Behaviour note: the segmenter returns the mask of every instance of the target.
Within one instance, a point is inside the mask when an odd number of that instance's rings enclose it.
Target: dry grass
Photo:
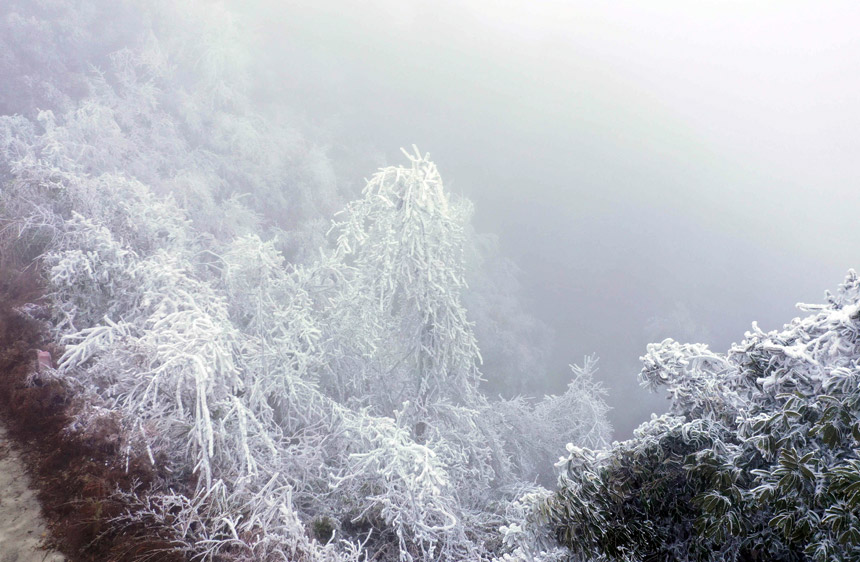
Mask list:
[[[146,491],[158,478],[145,456],[132,456],[127,463],[120,446],[123,441],[119,424],[109,417],[94,426],[71,432],[66,429],[78,405],[72,390],[55,378],[31,376],[36,367],[36,349],[45,349],[57,358],[62,351],[49,341],[43,326],[37,321],[23,316],[12,309],[30,302],[37,302],[43,292],[36,267],[32,264],[27,267],[4,268],[0,275],[0,412],[11,436],[25,453],[24,458],[52,532],[52,546],[64,553],[71,561],[123,561],[178,562],[189,559],[169,527],[160,522],[129,519],[121,516],[137,510],[131,491]]]

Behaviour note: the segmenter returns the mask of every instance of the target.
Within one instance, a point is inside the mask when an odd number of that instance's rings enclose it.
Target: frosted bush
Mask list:
[[[564,443],[538,443],[546,427],[562,437],[591,443],[606,430],[599,390],[582,375],[564,395],[538,403],[489,401],[479,390],[481,355],[463,301],[469,202],[446,194],[436,166],[422,153],[407,154],[407,166],[383,168],[338,218],[328,239],[325,224],[341,200],[339,179],[325,151],[302,135],[281,113],[257,115],[245,96],[248,62],[235,19],[203,3],[144,3],[141,14],[104,31],[106,37],[128,38],[120,47],[99,42],[90,61],[86,47],[107,9],[130,15],[110,2],[90,0],[74,15],[62,5],[13,2],[15,10],[31,18],[3,19],[0,41],[16,57],[25,48],[72,74],[50,85],[58,91],[49,105],[28,108],[23,117],[0,117],[0,248],[40,256],[51,301],[54,331],[65,351],[53,376],[74,389],[81,402],[68,430],[78,433],[114,423],[125,455],[144,454],[165,476],[150,490],[131,491],[146,508],[123,516],[116,524],[156,520],[173,526],[189,554],[202,558],[333,560],[482,560],[498,550],[506,505],[538,471],[531,450],[547,456]],[[580,414],[593,420],[564,425]],[[69,53],[55,52],[56,43],[70,46]],[[27,28],[44,31],[27,39]]]
[[[490,403],[478,390],[480,355],[458,295],[462,287],[461,212],[450,208],[434,168],[425,157],[414,156],[411,168],[383,170],[369,185],[364,206],[352,207],[337,249],[307,267],[288,265],[274,242],[250,234],[202,247],[190,221],[168,201],[158,202],[144,185],[115,176],[88,177],[60,192],[65,204],[85,208],[94,219],[71,211],[51,251],[44,256],[57,317],[55,327],[65,346],[59,372],[120,416],[129,443],[183,479],[193,475],[194,489],[151,496],[152,515],[169,519],[198,554],[208,558],[227,551],[258,558],[276,554],[320,560],[356,556],[365,549],[396,560],[487,559],[512,490],[540,469],[531,455],[550,457],[557,444],[541,440],[545,431],[591,444],[607,432],[599,388],[591,382],[592,364],[577,371],[567,393],[532,405],[516,401]],[[404,229],[413,256],[398,253],[389,229],[372,230],[387,221]],[[318,523],[340,537],[327,545],[306,536],[305,528]],[[97,184],[108,192],[99,205],[76,203]],[[438,233],[426,239],[414,230],[413,220],[437,224]],[[405,196],[399,209],[388,203]]]

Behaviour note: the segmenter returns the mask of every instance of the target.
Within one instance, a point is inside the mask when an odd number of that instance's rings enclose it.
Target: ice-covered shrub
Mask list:
[[[326,238],[327,219],[340,201],[338,178],[326,152],[283,117],[287,112],[255,113],[244,94],[248,60],[240,40],[241,22],[205,3],[143,2],[120,6],[101,0],[87,0],[73,17],[64,2],[30,3],[14,1],[0,8],[3,52],[0,67],[18,73],[26,51],[69,75],[38,74],[39,86],[16,74],[0,87],[0,107],[23,107],[22,116],[0,116],[0,251],[39,256],[54,312],[52,328],[66,350],[55,373],[84,400],[68,431],[84,432],[109,420],[126,455],[142,456],[162,469],[152,489],[117,492],[138,495],[141,511],[127,513],[117,525],[156,520],[174,527],[189,553],[204,558],[344,560],[476,560],[489,558],[500,546],[499,530],[509,501],[535,475],[528,451],[549,455],[558,446],[541,440],[542,426],[586,444],[597,438],[588,423],[563,425],[580,412],[605,431],[600,393],[583,377],[565,394],[536,405],[487,399],[480,391],[480,353],[462,297],[465,286],[464,248],[470,204],[446,194],[434,163],[416,151],[407,166],[382,169],[334,224],[335,237]],[[597,400],[589,413],[575,397]],[[102,20],[109,27],[99,39],[92,34]],[[9,84],[27,85],[16,100]],[[26,99],[51,102],[36,108]]]
[[[604,437],[606,429],[599,388],[591,381],[592,364],[579,369],[567,393],[516,411],[515,402],[489,402],[477,389],[479,356],[457,292],[462,281],[456,273],[456,242],[441,240],[456,231],[457,215],[432,216],[445,206],[418,209],[425,214],[396,220],[442,220],[438,238],[448,255],[424,261],[435,250],[416,248],[418,257],[390,270],[382,287],[371,269],[390,260],[371,253],[393,250],[388,242],[365,249],[353,239],[356,251],[335,250],[310,267],[288,265],[274,243],[250,234],[197,252],[191,223],[165,207],[153,206],[137,215],[153,226],[132,228],[122,217],[131,202],[105,198],[121,211],[107,226],[73,213],[53,251],[45,256],[65,350],[59,369],[122,415],[123,425],[154,462],[166,462],[174,473],[192,477],[197,484],[191,495],[163,493],[151,499],[154,511],[166,516],[174,506],[196,522],[173,518],[186,537],[192,527],[207,555],[234,550],[261,557],[301,543],[303,555],[323,557],[331,550],[314,541],[295,543],[296,521],[326,521],[348,553],[359,543],[385,557],[399,560],[478,559],[490,556],[504,506],[521,480],[532,478],[536,463],[524,460],[531,454],[548,456],[568,438],[591,445]],[[412,168],[382,171],[377,182],[399,177],[418,202],[426,181],[439,181],[427,159],[415,158]],[[161,244],[146,234],[155,228],[175,232]],[[133,204],[147,206],[145,192]],[[544,431],[554,431],[555,440],[544,440]]]
[[[585,447],[598,448],[606,445],[610,429],[606,416],[607,407],[602,398],[605,391],[593,378],[597,362],[596,357],[586,357],[582,365],[571,365],[573,376],[565,392],[559,395],[549,395],[538,401],[528,400],[522,397],[501,401],[491,405],[484,416],[492,421],[518,473],[525,478],[535,478],[544,486],[552,486],[558,477],[554,465],[567,444],[572,442]]]
[[[859,494],[860,394],[857,372],[860,365],[860,281],[852,270],[835,295],[827,293],[827,305],[798,305],[810,314],[768,333],[755,326],[725,355],[710,352],[706,346],[682,344],[669,340],[648,347],[641,376],[646,385],[666,385],[673,400],[673,415],[658,416],[639,428],[632,439],[598,451],[573,446],[562,468],[559,491],[540,500],[529,515],[535,529],[543,528],[562,545],[583,556],[601,555],[611,560],[693,559],[698,560],[855,560],[860,554]]]

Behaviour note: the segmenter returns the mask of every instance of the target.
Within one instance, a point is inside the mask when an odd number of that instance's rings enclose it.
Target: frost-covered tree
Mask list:
[[[554,466],[567,444],[574,443],[583,447],[597,448],[607,445],[611,429],[606,416],[608,408],[602,397],[606,391],[593,379],[598,367],[596,356],[586,357],[582,365],[571,365],[572,377],[564,393],[545,396],[540,400],[529,400],[523,397],[498,400],[484,414],[496,424],[496,430],[502,439],[517,473],[550,488],[558,477]]]
[[[263,116],[248,99],[248,75],[253,71],[242,23],[225,9],[194,0],[180,3],[140,1],[119,3],[103,0],[40,1],[36,2],[6,2],[0,8],[0,69],[5,77],[0,92],[0,123],[0,178],[19,178],[5,194],[20,207],[41,201],[31,191],[49,186],[66,188],[70,197],[104,173],[144,183],[157,198],[172,195],[198,229],[221,240],[255,232],[269,236],[279,233],[278,242],[292,257],[314,255],[326,220],[341,203],[336,173],[323,147],[310,140],[283,108],[270,108]],[[82,194],[77,204],[99,205],[102,198]],[[34,208],[18,209],[20,213],[33,214]]]
[[[240,20],[206,2],[74,0],[12,1],[0,6],[0,114],[0,143],[0,256],[21,255],[42,268],[51,309],[51,329],[66,351],[50,375],[75,392],[77,404],[70,427],[77,430],[107,416],[118,423],[121,455],[139,454],[164,471],[150,489],[117,491],[122,497],[137,494],[144,511],[125,514],[129,520],[157,519],[174,529],[186,554],[200,559],[381,560],[485,560],[499,550],[498,528],[519,491],[536,489],[532,482],[567,440],[593,447],[606,437],[605,404],[588,368],[576,374],[568,392],[539,401],[486,399],[480,388],[480,356],[472,322],[463,303],[469,203],[446,195],[434,164],[421,154],[409,155],[409,166],[383,169],[336,220],[334,249],[326,238],[327,220],[340,200],[338,179],[326,151],[275,109],[260,115],[245,95],[250,65]],[[539,369],[539,362],[511,347],[507,356]],[[499,303],[527,319],[513,300],[491,299],[484,311]]]
[[[348,290],[334,306],[347,310],[364,332],[358,352],[372,359],[366,372],[358,373],[356,397],[363,396],[382,413],[388,414],[408,402],[409,416],[415,418],[414,435],[422,439],[433,408],[445,405],[473,405],[476,401],[480,358],[475,338],[460,297],[464,285],[464,230],[469,208],[465,201],[453,201],[445,191],[435,165],[418,151],[410,157],[410,168],[393,167],[382,170],[368,182],[361,199],[349,204],[336,223],[338,256],[352,269]]]
[[[468,202],[454,200],[445,192],[435,164],[418,152],[408,155],[410,166],[385,168],[368,181],[362,198],[348,205],[333,226],[338,238],[333,258],[342,277],[326,300],[324,338],[328,343],[328,371],[323,380],[330,393],[355,408],[368,408],[378,416],[393,416],[414,442],[430,448],[446,472],[454,507],[452,523],[459,533],[466,526],[477,526],[473,533],[486,534],[493,524],[481,514],[499,486],[512,483],[514,477],[503,437],[484,414],[492,408],[479,389],[480,354],[460,296],[464,286],[464,238],[469,209]]]
[[[568,459],[561,464],[560,489],[554,494],[539,498],[508,532],[515,553],[525,554],[562,547],[577,555],[619,560],[723,560],[846,561],[860,558],[860,459],[857,454],[860,443],[860,281],[852,270],[835,295],[827,295],[827,304],[819,306],[798,305],[812,314],[792,321],[781,330],[765,333],[755,326],[727,355],[716,354],[699,344],[680,344],[671,340],[649,346],[643,360],[642,381],[649,386],[666,386],[673,401],[672,412],[640,426],[633,438],[600,451],[570,446]],[[549,546],[548,536],[557,540],[557,547]]]

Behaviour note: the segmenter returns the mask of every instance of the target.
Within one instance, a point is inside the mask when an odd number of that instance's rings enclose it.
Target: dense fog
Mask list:
[[[601,356],[599,378],[607,383],[616,438],[624,438],[652,412],[666,409],[666,400],[641,390],[635,379],[646,343],[666,338],[707,343],[723,351],[756,321],[772,329],[796,316],[794,302],[812,302],[848,268],[857,266],[860,232],[852,226],[860,202],[858,152],[860,36],[855,32],[860,10],[853,2],[703,2],[600,3],[584,2],[405,2],[353,3],[326,1],[308,5],[262,1],[237,3],[256,35],[258,52],[270,72],[253,79],[258,100],[283,101],[333,136],[332,147],[355,154],[353,177],[365,176],[375,163],[397,161],[400,147],[415,144],[432,154],[450,187],[474,200],[476,227],[499,236],[501,252],[517,264],[528,309],[555,332],[551,361],[552,390],[562,388],[569,364],[592,352]]]
[[[6,0],[0,7],[0,412],[36,474],[57,549],[76,559],[353,562],[643,562],[653,560],[860,560],[860,279],[857,274],[857,110],[860,7],[795,3],[591,4],[456,2],[298,3],[147,0]]]

